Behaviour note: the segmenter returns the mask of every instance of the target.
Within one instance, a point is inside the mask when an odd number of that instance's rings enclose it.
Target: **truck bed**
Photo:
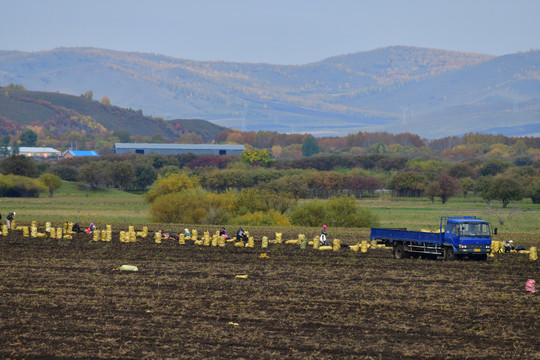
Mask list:
[[[420,245],[423,243],[442,244],[443,236],[439,233],[417,231],[401,230],[381,228],[371,228],[370,240],[382,240],[391,242],[396,241],[410,241],[418,243]]]

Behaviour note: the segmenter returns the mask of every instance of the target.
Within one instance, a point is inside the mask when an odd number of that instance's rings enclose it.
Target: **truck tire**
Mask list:
[[[448,261],[452,261],[456,259],[456,256],[454,251],[452,247],[450,246],[448,246],[444,248],[444,259]]]
[[[397,244],[396,244],[393,250],[393,254],[395,259],[404,259],[409,257],[410,255],[410,253],[404,250],[404,248],[403,244],[399,243]]]

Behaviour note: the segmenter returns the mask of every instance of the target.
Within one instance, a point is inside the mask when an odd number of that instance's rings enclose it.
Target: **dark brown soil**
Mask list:
[[[460,358],[483,359],[540,359],[540,296],[525,292],[526,279],[540,280],[539,264],[520,254],[500,254],[486,262],[463,260],[450,262],[430,259],[393,260],[389,250],[377,249],[364,253],[350,251],[322,252],[291,245],[272,245],[265,252],[269,258],[260,258],[260,243],[253,249],[237,248],[229,244],[224,248],[184,245],[168,240],[158,245],[149,239],[135,243],[93,242],[90,235],[79,235],[73,240],[59,240],[23,238],[18,231],[0,238],[0,358],[95,359],[179,359],[447,359]],[[137,265],[139,272],[124,272],[117,269],[124,264]],[[248,274],[245,279],[234,276]]]

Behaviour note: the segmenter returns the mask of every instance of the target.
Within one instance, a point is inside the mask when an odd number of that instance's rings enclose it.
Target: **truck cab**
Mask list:
[[[441,217],[441,226],[440,224],[441,233],[444,233],[443,244],[443,255],[446,260],[451,260],[458,256],[463,255],[484,260],[491,251],[491,229],[488,222],[477,218],[473,216],[465,216],[461,217]]]

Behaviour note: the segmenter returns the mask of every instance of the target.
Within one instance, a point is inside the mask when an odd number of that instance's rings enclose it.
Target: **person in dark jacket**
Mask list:
[[[244,226],[240,226],[239,230],[237,232],[236,236],[237,240],[245,242],[249,241],[248,240],[247,234],[244,232],[243,227]]]
[[[11,230],[11,222],[13,221],[14,217],[16,214],[16,212],[11,212],[7,215],[6,220],[6,224],[9,230],[10,228]]]
[[[226,240],[228,237],[225,227],[221,227],[223,228],[219,231],[219,235],[224,237]]]

